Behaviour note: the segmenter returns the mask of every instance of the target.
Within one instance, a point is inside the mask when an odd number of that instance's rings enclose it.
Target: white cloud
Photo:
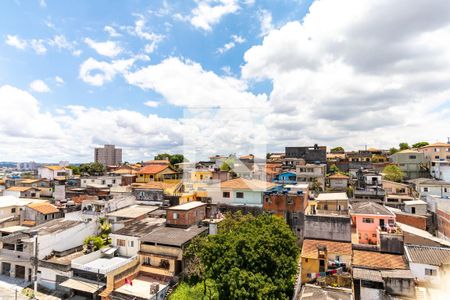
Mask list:
[[[253,46],[244,55],[245,64],[241,70],[244,79],[269,80],[274,85],[269,99],[274,111],[267,123],[274,128],[283,129],[286,135],[298,143],[300,136],[309,143],[315,141],[330,142],[359,147],[365,144],[380,146],[393,145],[400,140],[415,139],[436,140],[446,136],[445,130],[437,127],[433,120],[440,120],[441,125],[448,128],[450,88],[447,84],[450,80],[450,45],[445,37],[450,35],[450,1],[424,1],[352,0],[338,1],[322,0],[313,3],[303,21],[290,22],[277,30],[271,30],[265,37],[261,45]]]
[[[238,44],[241,44],[245,42],[245,40],[243,37],[236,35],[231,35],[232,41],[229,42],[224,45],[224,46],[220,48],[219,47],[217,51],[222,54],[235,47],[237,43]]]
[[[148,41],[149,43],[145,45],[144,50],[147,53],[153,53],[156,48],[158,44],[159,43],[164,39],[164,35],[157,34],[153,32],[147,30],[146,25],[146,20],[142,15],[138,15],[138,18],[135,23],[134,27],[128,26],[130,27],[126,27],[127,31],[132,35],[139,37],[141,39]]]
[[[44,44],[45,41],[41,39],[33,39],[30,41],[30,45],[31,47],[37,54],[42,55],[46,53],[47,51],[47,49]]]
[[[39,3],[40,7],[44,8],[47,7],[46,1],[44,0],[39,0]]]
[[[159,106],[159,102],[158,101],[154,101],[151,100],[147,101],[143,104],[149,107],[154,108]]]
[[[55,82],[59,85],[63,85],[64,83],[63,77],[62,79],[60,76],[55,76],[54,81],[55,79]]]
[[[107,26],[109,25],[105,26],[104,27],[104,31],[108,33],[110,37],[119,37],[122,35],[116,31],[112,26]]]
[[[115,57],[123,51],[123,50],[116,42],[112,41],[101,42],[97,42],[89,38],[85,38],[84,42],[90,47],[95,50],[98,54],[112,58]]]
[[[259,11],[258,16],[260,24],[260,31],[262,36],[264,36],[270,32],[273,28],[272,19],[272,15],[270,11],[264,9]]]
[[[5,43],[10,46],[12,46],[18,49],[23,50],[27,47],[27,41],[20,38],[16,35],[7,35],[7,37]]]
[[[103,61],[98,61],[93,58],[89,58],[83,62],[80,67],[79,77],[85,82],[92,85],[97,86],[101,86],[105,83],[113,80],[116,75],[120,73],[124,73],[133,65],[137,58],[124,59],[118,60],[113,60],[111,63]]]
[[[190,20],[191,24],[195,27],[207,31],[211,31],[213,26],[218,23],[226,15],[236,13],[240,9],[239,0],[197,0],[197,6],[192,10]]]
[[[35,80],[31,82],[29,86],[31,90],[39,93],[43,93],[50,92],[50,89],[44,81],[40,80]]]

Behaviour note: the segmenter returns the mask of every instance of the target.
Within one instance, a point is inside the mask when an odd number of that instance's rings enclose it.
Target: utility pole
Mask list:
[[[34,249],[33,254],[34,270],[34,274],[33,278],[34,284],[34,299],[38,299],[36,297],[37,293],[38,267],[39,258],[38,260],[38,231],[31,231],[30,233],[31,237],[34,237]]]

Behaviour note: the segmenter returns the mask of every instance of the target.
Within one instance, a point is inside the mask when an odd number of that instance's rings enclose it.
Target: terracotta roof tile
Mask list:
[[[17,186],[13,186],[9,188],[8,187],[7,191],[16,191],[23,192],[27,191],[31,189],[36,189],[32,187],[29,187]]]
[[[149,165],[142,168],[138,171],[135,173],[142,174],[157,174],[167,169],[167,168],[171,168],[167,165]]]
[[[339,242],[324,240],[316,240],[306,239],[303,243],[301,255],[302,258],[318,258],[318,252],[317,248],[320,244],[320,246],[325,246],[329,254],[348,255],[352,255],[352,247],[351,243]]]
[[[59,211],[57,207],[47,202],[43,202],[45,203],[32,203],[27,206],[43,214],[45,214],[58,213]]]
[[[332,175],[331,175],[327,178],[332,179],[349,179],[349,177],[343,174],[337,173]]]
[[[237,178],[235,179],[234,179],[222,182],[220,185],[221,188],[226,188],[244,190],[255,190],[264,191],[273,188],[278,185],[273,183],[257,180],[252,180],[241,178]]]
[[[390,254],[377,252],[357,250],[353,250],[353,261],[352,263],[353,267],[357,267],[371,269],[387,270],[398,269],[407,269],[407,265],[405,259],[403,255]]]

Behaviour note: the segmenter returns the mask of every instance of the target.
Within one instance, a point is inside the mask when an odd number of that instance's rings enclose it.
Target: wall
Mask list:
[[[262,207],[263,202],[262,201],[263,196],[263,192],[259,191],[243,190],[235,190],[227,189],[213,188],[208,189],[208,194],[211,198],[213,203],[218,204],[220,203],[234,205],[245,205]],[[236,198],[236,192],[244,192],[244,198]],[[223,192],[230,192],[230,198],[223,198]]]
[[[427,224],[427,219],[426,217],[417,215],[418,216],[400,213],[396,213],[396,221],[419,229],[426,230]]]
[[[166,224],[170,226],[171,225],[175,226],[188,227],[196,224],[200,221],[204,219],[206,215],[206,206],[205,205],[189,210],[177,210],[169,209],[166,211],[167,215],[166,220],[167,218]],[[177,219],[174,218],[174,214],[177,214]]]
[[[412,210],[413,206],[415,208],[415,212],[414,214],[423,216],[427,214],[427,205],[426,203],[420,204],[408,204],[408,202],[405,202],[405,211],[412,214],[413,213]]]
[[[379,226],[381,219],[384,219],[385,225],[387,227],[389,220],[393,220],[395,223],[395,216],[390,216],[384,215],[386,216],[370,215],[355,215],[356,225],[356,230],[359,236],[360,234],[359,243],[364,244],[372,243],[377,245],[378,237],[373,235],[377,235],[377,229]],[[370,218],[374,220],[374,223],[364,223],[362,218]]]
[[[130,257],[134,256],[138,254],[140,245],[140,241],[138,237],[122,235],[117,235],[113,233],[114,234],[110,234],[111,242],[112,246],[118,247],[118,252],[121,256]],[[119,246],[117,241],[118,239],[126,241],[125,242],[125,246]]]
[[[344,190],[346,189],[348,184],[348,180],[346,179],[330,179],[330,187],[331,189],[340,190]]]
[[[384,278],[385,284],[385,289],[388,294],[393,295],[399,295],[414,298],[415,294],[415,286],[414,281],[413,279],[391,278]]]
[[[425,264],[416,263],[410,262],[409,264],[412,274],[420,281],[424,281],[439,285],[441,284],[441,273],[439,269],[439,267]],[[437,271],[437,276],[431,276],[425,275],[425,269],[432,269]]]
[[[38,279],[39,286],[40,285],[51,290],[55,290],[56,288],[56,283],[57,275],[62,276],[69,278],[73,277],[72,276],[72,271],[64,271],[58,270],[54,268],[49,267],[45,267],[39,266],[40,275]]]
[[[342,216],[329,216],[305,215],[305,221],[304,238],[328,240],[335,241],[344,241],[351,242],[351,234],[350,217]]]

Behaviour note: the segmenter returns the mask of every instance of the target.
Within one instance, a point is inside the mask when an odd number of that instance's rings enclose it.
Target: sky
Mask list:
[[[111,143],[122,148],[125,162],[152,159],[157,152],[182,153],[192,159],[202,159],[215,154],[258,154],[281,151],[287,146],[313,145],[342,146],[348,150],[368,147],[389,148],[401,142],[446,141],[450,133],[450,0],[209,0],[179,1],[157,0],[97,1],[6,0],[0,2],[0,161],[52,161],[67,160],[73,163],[93,161],[93,147]]]

